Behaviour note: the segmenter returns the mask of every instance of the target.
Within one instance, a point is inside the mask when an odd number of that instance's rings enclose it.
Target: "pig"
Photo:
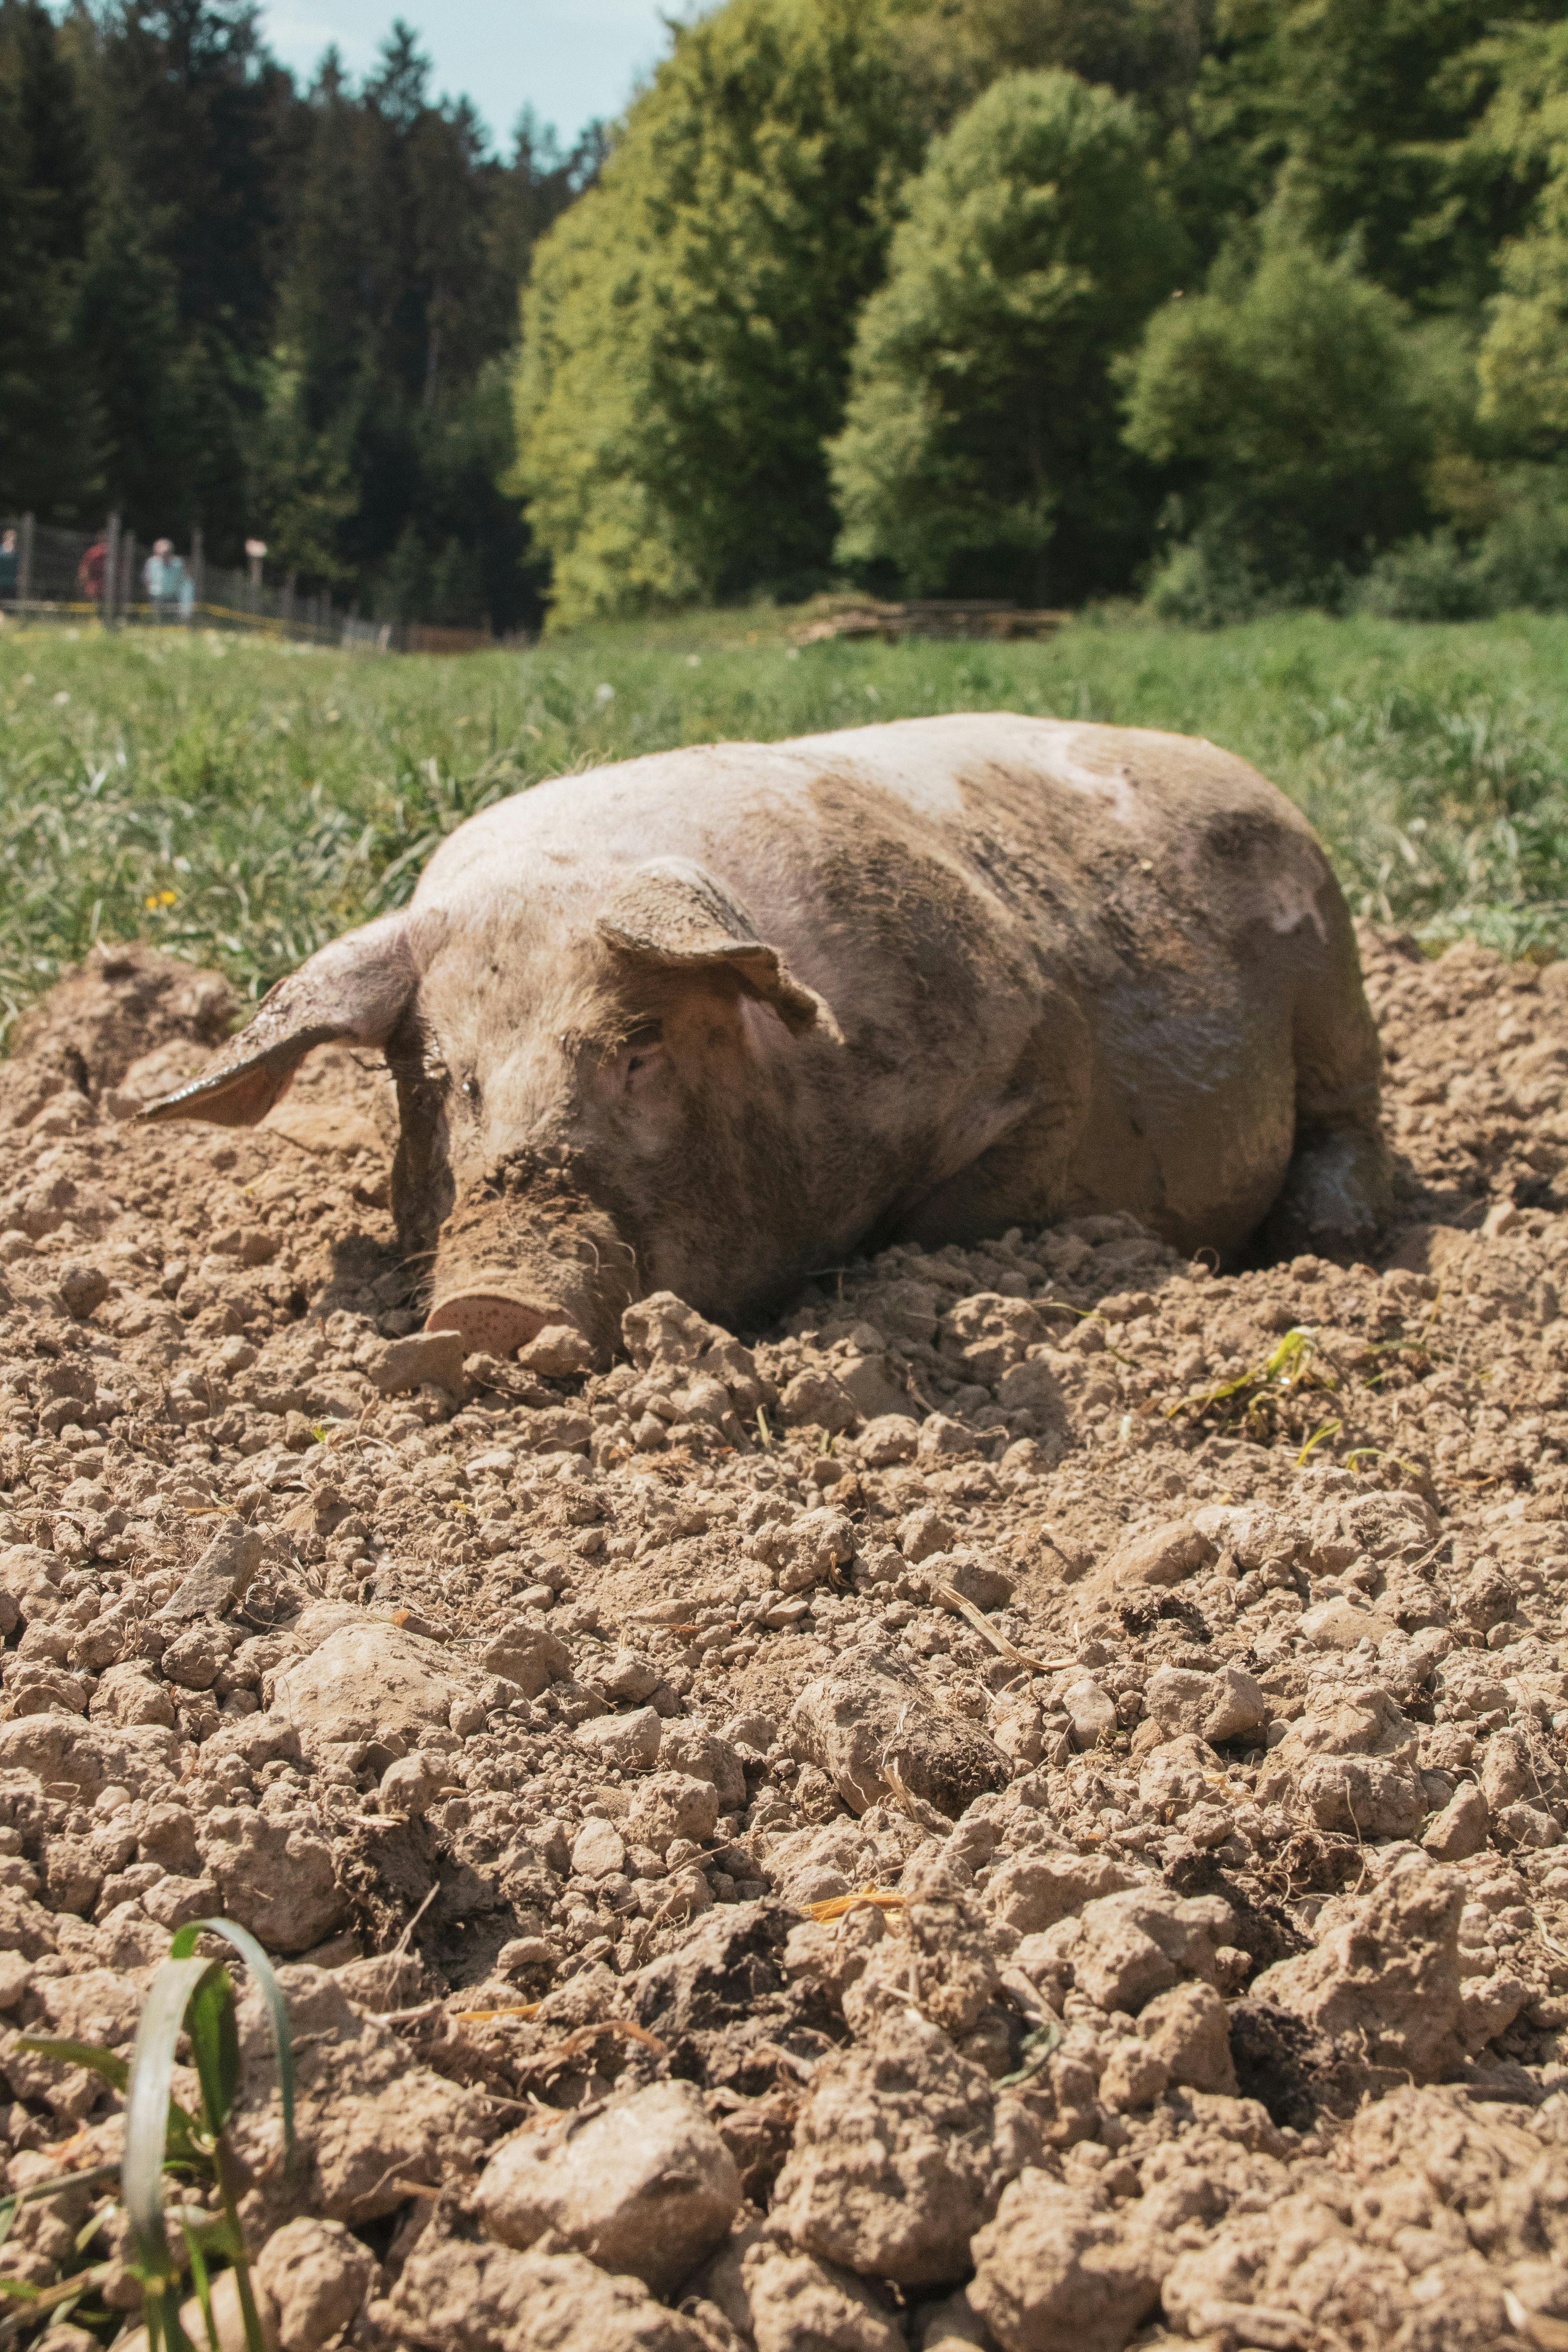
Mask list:
[[[325,946],[278,985],[200,1075],[143,1114],[247,1126],[267,1114],[313,1046],[338,1038],[382,1050],[397,1086],[400,1128],[392,1189],[402,1248],[426,1271],[429,1328],[458,1330],[470,1350],[508,1357],[548,1327],[573,1327],[597,1362],[613,1354],[627,1304],[665,1289],[728,1325],[766,1310],[805,1275],[897,1240],[940,1246],[1092,1212],[1130,1211],[1184,1252],[1365,1255],[1389,1203],[1389,1168],[1379,1123],[1380,1056],[1346,906],[1321,846],[1290,802],[1238,757],[1182,736],[1002,713],[932,716],[780,742],[688,747],[542,782],[468,820],[432,856],[407,905]]]

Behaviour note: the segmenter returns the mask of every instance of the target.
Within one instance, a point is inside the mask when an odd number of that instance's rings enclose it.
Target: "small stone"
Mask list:
[[[1473,1782],[1461,1783],[1446,1807],[1430,1820],[1422,1839],[1423,1848],[1437,1861],[1450,1863],[1465,1860],[1485,1850],[1489,1832],[1490,1810],[1480,1788]]]
[[[383,1396],[417,1388],[427,1383],[458,1394],[464,1386],[463,1366],[465,1356],[464,1336],[458,1330],[436,1329],[415,1333],[388,1342],[367,1368],[372,1383]]]
[[[1118,1724],[1115,1703],[1090,1676],[1077,1676],[1061,1691],[1061,1702],[1068,1711],[1074,1744],[1080,1751],[1091,1748],[1114,1733]]]
[[[913,1459],[917,1449],[920,1425],[913,1417],[900,1412],[880,1414],[869,1421],[855,1441],[855,1452],[858,1460],[869,1467],[881,1468]]]
[[[662,1853],[675,1839],[702,1845],[713,1838],[718,1823],[719,1793],[711,1781],[679,1771],[661,1770],[651,1775],[639,1788],[626,1821],[631,1842]]]
[[[264,1549],[262,1535],[237,1517],[224,1521],[206,1549],[157,1614],[159,1623],[173,1624],[222,1614],[244,1595],[262,1562]]]
[[[1226,2009],[1215,1987],[1201,1981],[1180,1984],[1152,2000],[1138,2018],[1138,2033],[1173,2082],[1200,2091],[1235,2096],[1238,2084],[1231,2053]]]
[[[552,1681],[566,1678],[571,1675],[571,1653],[557,1636],[542,1625],[525,1620],[505,1628],[490,1639],[479,1654],[479,1664],[486,1673],[516,1684],[527,1698],[535,1699]]]
[[[921,1465],[932,1467],[978,1452],[981,1441],[977,1434],[962,1423],[939,1413],[932,1413],[922,1425],[917,1445],[916,1458]]]
[[[779,1402],[779,1417],[785,1424],[818,1426],[833,1434],[853,1430],[862,1418],[855,1401],[832,1373],[809,1368],[797,1374],[786,1386]]]
[[[185,1688],[198,1691],[209,1689],[235,1647],[235,1637],[228,1628],[205,1619],[191,1625],[164,1647],[160,1665],[166,1679]]]
[[[645,1657],[630,1650],[620,1650],[612,1654],[594,1673],[594,1680],[607,1696],[620,1701],[637,1703],[647,1698],[658,1686],[661,1678],[659,1673]]]
[[[480,2176],[476,2198],[486,2229],[504,2244],[525,2249],[551,2231],[611,2273],[630,2273],[661,2294],[673,2289],[726,2233],[742,2200],[734,2159],[704,2112],[700,2092],[690,2082],[671,2080],[624,2098],[575,2129],[570,2124],[549,2133],[527,2130],[502,2143]]]
[[[1167,1588],[1181,1581],[1215,1558],[1215,1546],[1190,1519],[1181,1519],[1158,1528],[1121,1546],[1097,1569],[1095,1583],[1116,1588]]]
[[[429,1811],[451,1778],[441,1761],[427,1751],[421,1750],[394,1761],[382,1775],[377,1792],[379,1809],[385,1814],[402,1818],[417,1818]]]
[[[855,1406],[858,1415],[868,1423],[879,1420],[894,1420],[908,1416],[909,1402],[906,1381],[890,1363],[886,1352],[877,1351],[837,1359],[836,1380]],[[866,1458],[858,1444],[857,1455]]]
[[[899,1523],[896,1532],[897,1546],[909,1564],[914,1567],[938,1554],[945,1554],[952,1549],[955,1530],[938,1510],[928,1506],[911,1512]]]
[[[73,1262],[62,1267],[58,1279],[58,1288],[68,1314],[77,1321],[87,1321],[109,1296],[109,1277],[98,1267],[86,1263]]]
[[[528,1936],[510,1939],[502,1945],[497,1956],[496,1968],[500,1976],[513,1981],[521,1980],[537,1972],[552,1973],[559,1956],[547,1939],[539,1936]]]
[[[641,1772],[650,1769],[657,1756],[662,1733],[662,1720],[653,1706],[644,1706],[628,1713],[591,1717],[576,1727],[574,1737],[578,1742],[593,1750],[604,1766]]]
[[[565,1324],[546,1325],[532,1340],[518,1350],[518,1361],[528,1370],[546,1379],[564,1379],[584,1376],[595,1370],[595,1355],[591,1344],[577,1326]]]
[[[1014,1579],[976,1554],[963,1551],[933,1555],[925,1564],[927,1589],[933,1591],[938,1582],[946,1585],[959,1596],[985,1612],[1003,1609],[1013,1597]]]
[[[579,1832],[572,1848],[571,1867],[574,1874],[593,1878],[606,1877],[623,1871],[626,1857],[626,1843],[613,1822],[604,1819],[589,1819]]]
[[[1114,2112],[1128,2113],[1152,2105],[1163,2095],[1171,2079],[1170,2070],[1164,2060],[1141,2042],[1128,2036],[1115,2042],[1100,2078],[1099,2094],[1101,2103]]]
[[[254,2279],[277,2309],[279,2339],[283,2352],[314,2352],[350,2326],[376,2280],[379,2269],[374,2253],[341,2223],[301,2216],[273,2233],[255,2259]]]
[[[1011,2352],[1121,2352],[1135,2328],[1156,2307],[1163,2263],[1136,2217],[1102,2204],[1091,2192],[1061,2185],[1041,2170],[1026,2169],[1004,2192],[994,2219],[978,2232],[973,2244],[977,2273],[968,2290],[970,2303]]]

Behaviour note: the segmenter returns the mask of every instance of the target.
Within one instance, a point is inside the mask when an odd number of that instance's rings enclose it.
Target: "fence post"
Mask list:
[[[191,562],[190,565],[193,585],[193,603],[191,620],[193,626],[196,617],[196,609],[204,604],[205,588],[205,545],[202,527],[198,524],[193,527],[191,538]]]
[[[16,599],[18,613],[31,599],[35,534],[35,515],[31,510],[22,516],[19,537],[19,552]]]
[[[100,602],[100,621],[106,628],[113,625],[116,594],[118,586],[121,524],[119,511],[113,511],[108,518],[105,533],[105,550]]]

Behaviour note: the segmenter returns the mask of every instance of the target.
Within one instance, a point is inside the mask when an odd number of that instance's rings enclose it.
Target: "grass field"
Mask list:
[[[1406,925],[1432,944],[1467,933],[1515,953],[1568,953],[1568,618],[1529,615],[1448,627],[1292,616],[1205,635],[1143,624],[1078,624],[1045,646],[789,646],[782,616],[767,612],[702,616],[563,638],[532,650],[449,659],[349,656],[206,636],[7,631],[0,639],[0,1029],[99,937],[142,936],[194,961],[216,962],[253,994],[337,931],[405,899],[436,841],[478,807],[549,775],[686,742],[783,736],[941,710],[1005,708],[1202,734],[1253,761],[1293,796],[1326,838],[1356,910]]]

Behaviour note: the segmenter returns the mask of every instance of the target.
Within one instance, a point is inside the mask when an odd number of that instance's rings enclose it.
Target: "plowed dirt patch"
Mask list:
[[[289,1962],[308,2162],[283,2174],[258,2018],[245,2108],[257,2239],[305,2213],[359,2234],[310,2242],[359,2305],[356,2342],[696,2347],[1124,2345],[1456,2347],[1568,2344],[1568,965],[1518,968],[1469,946],[1434,962],[1368,931],[1363,955],[1385,1043],[1401,1217],[1375,1266],[1299,1261],[1230,1276],[1182,1261],[1128,1218],[1089,1218],[967,1251],[897,1249],[822,1278],[769,1330],[725,1336],[668,1298],[633,1311],[626,1362],[584,1381],[406,1346],[420,1319],[386,1209],[392,1104],[373,1058],[325,1051],[258,1131],[131,1125],[136,1106],[202,1064],[231,1013],[224,982],[138,950],[105,951],[39,1007],[0,1080],[0,2047],[11,2185],[116,2149],[118,2103],[91,2075],[21,2052],[17,2030],[130,2043],[147,1974],[183,1920],[226,1910]],[[41,2221],[0,2248],[0,2273],[47,2284],[77,2257]]]

